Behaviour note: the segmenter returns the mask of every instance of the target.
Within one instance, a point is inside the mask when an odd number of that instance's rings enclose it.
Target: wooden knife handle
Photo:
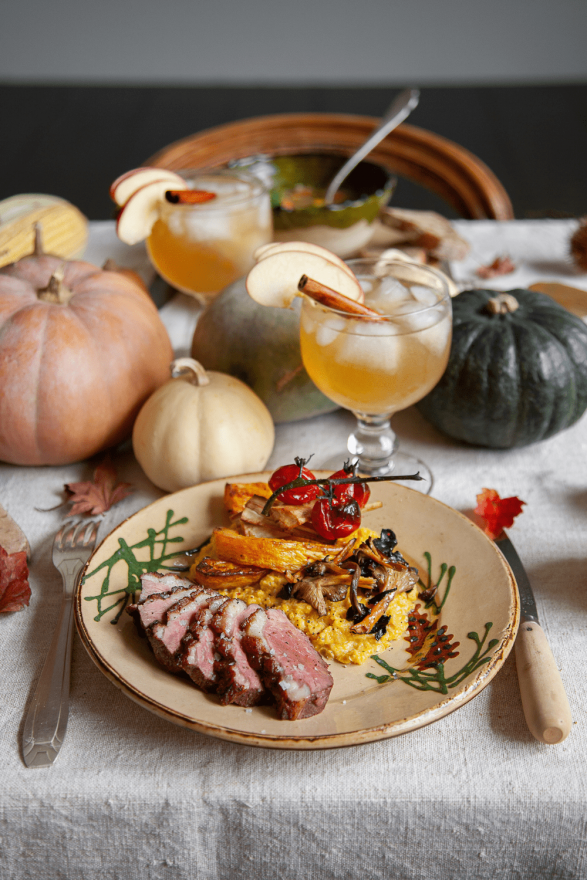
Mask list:
[[[515,642],[516,664],[524,714],[530,731],[537,740],[546,744],[555,744],[563,741],[569,734],[572,723],[571,711],[561,678],[553,655],[545,634],[540,625],[534,621],[522,621]]]

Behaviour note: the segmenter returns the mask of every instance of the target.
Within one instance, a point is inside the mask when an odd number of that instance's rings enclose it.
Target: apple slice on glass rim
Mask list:
[[[299,251],[314,254],[322,257],[339,266],[352,277],[355,277],[352,271],[340,257],[322,246],[313,243],[301,241],[289,241],[285,242],[274,242],[261,246],[255,251],[253,255],[256,261],[260,261],[273,254],[292,251]]]
[[[109,191],[110,198],[119,206],[123,206],[133,194],[146,185],[156,181],[168,181],[167,189],[185,189],[185,180],[174,172],[169,170],[153,167],[141,167],[131,170],[120,176],[111,184]]]
[[[134,192],[125,203],[118,216],[116,230],[119,239],[129,245],[134,245],[146,239],[149,235],[154,224],[158,218],[158,205],[164,200],[166,191],[171,188],[169,180],[157,180],[146,184]],[[173,185],[173,190],[184,190],[188,188],[186,182],[180,177],[181,186],[176,181]]]
[[[270,254],[257,262],[246,277],[246,289],[251,298],[260,304],[273,307],[288,308],[298,293],[298,285],[302,276],[307,276],[356,302],[363,302],[364,296],[362,289],[356,277],[335,263],[317,254],[304,251],[281,250]]]

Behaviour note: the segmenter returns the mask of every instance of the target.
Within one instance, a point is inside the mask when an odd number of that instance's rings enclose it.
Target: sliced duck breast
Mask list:
[[[216,690],[221,698],[221,703],[225,705],[231,703],[242,706],[253,706],[260,702],[266,693],[263,683],[251,665],[241,643],[242,635],[241,626],[260,606],[247,604],[238,598],[224,603],[211,619],[211,628],[216,632],[215,649],[221,660],[217,660],[215,668],[218,683]]]
[[[294,626],[282,611],[275,609],[264,610],[259,608],[243,622],[242,646],[266,687],[270,689],[277,703],[277,711],[280,718],[291,720],[307,718],[321,712],[326,704],[333,685],[333,680],[326,663],[313,647],[308,637]]]
[[[173,591],[149,596],[145,601],[138,604],[136,612],[139,621],[142,627],[146,630],[155,623],[163,623],[166,618],[166,613],[183,598],[188,597],[195,593],[200,587],[191,581],[189,587],[179,588]]]
[[[181,661],[182,668],[201,689],[208,692],[215,692],[218,684],[218,673],[217,666],[220,656],[215,649],[216,634],[210,625],[215,613],[225,604],[230,601],[226,597],[216,593],[203,601],[192,619],[188,632],[183,639]]]
[[[144,573],[141,577],[141,594],[137,604],[142,604],[153,594],[169,593],[186,587],[193,586],[193,582],[184,577],[181,577],[175,574],[157,572],[159,573]]]
[[[202,605],[209,599],[218,594],[206,588],[193,585],[193,591],[177,601],[167,610],[164,621],[152,625],[147,631],[147,636],[156,657],[163,666],[173,672],[181,672],[183,668],[179,654],[183,639],[192,620]]]
[[[195,585],[192,581],[174,574],[158,573],[144,573],[141,577],[141,593],[137,602],[127,605],[126,612],[132,616],[139,627],[142,625],[145,626],[139,613],[139,606],[143,605],[154,597],[160,596],[164,598],[170,596],[175,592],[189,588],[194,589]],[[151,622],[154,622],[155,618],[154,616]]]

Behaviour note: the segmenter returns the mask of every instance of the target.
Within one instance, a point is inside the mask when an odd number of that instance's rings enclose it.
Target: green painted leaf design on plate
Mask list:
[[[379,656],[373,654],[372,659],[385,669],[387,674],[379,676],[372,673],[366,673],[366,677],[373,679],[382,684],[391,681],[400,681],[420,691],[430,690],[446,695],[449,690],[458,686],[465,678],[490,661],[490,653],[499,643],[498,638],[485,643],[493,622],[486,622],[484,635],[480,637],[477,632],[469,632],[466,637],[476,643],[476,648],[472,656],[459,670],[449,677],[445,676],[445,660],[460,655],[456,649],[461,643],[452,641],[453,636],[447,633],[447,625],[438,628],[439,617],[431,621],[419,612],[420,605],[416,605],[409,617],[410,624],[405,639],[411,644],[407,652],[413,655],[410,666],[403,669],[396,669]],[[420,584],[424,590],[432,590],[435,596],[427,601],[425,607],[430,608],[435,615],[439,614],[448,597],[456,569],[455,565],[450,567],[445,563],[441,563],[439,576],[436,582],[436,589],[433,589],[431,553],[425,552],[428,576],[426,585],[420,579]],[[442,601],[437,601],[438,589],[448,571],[448,576]]]
[[[449,690],[459,685],[464,679],[481,666],[489,662],[491,658],[488,654],[500,641],[496,639],[490,640],[483,650],[486,638],[493,624],[489,621],[485,626],[485,634],[481,637],[475,632],[470,632],[467,637],[476,643],[476,650],[468,662],[450,677],[445,677],[444,662],[440,661],[430,672],[420,669],[416,666],[402,670],[393,668],[379,656],[375,655],[371,658],[388,671],[386,675],[378,676],[369,672],[365,676],[374,679],[381,684],[394,680],[399,680],[418,690],[432,690],[438,693],[447,694]]]
[[[111,556],[85,575],[84,583],[101,571],[105,571],[99,594],[85,597],[85,601],[96,601],[98,612],[94,619],[98,621],[110,611],[120,605],[119,610],[109,623],[116,624],[129,601],[136,591],[140,590],[140,578],[143,573],[154,572],[168,568],[164,563],[177,554],[177,550],[167,553],[169,544],[183,543],[184,538],[178,535],[171,537],[169,531],[188,522],[188,518],[184,517],[173,521],[174,510],[167,510],[164,527],[157,531],[151,527],[147,531],[147,537],[133,545],[129,545],[123,538],[118,538],[119,547]],[[110,581],[112,570],[120,563],[125,563],[128,569],[127,586],[110,591]],[[148,549],[147,559],[137,558],[137,551]],[[108,605],[110,599],[114,600]]]

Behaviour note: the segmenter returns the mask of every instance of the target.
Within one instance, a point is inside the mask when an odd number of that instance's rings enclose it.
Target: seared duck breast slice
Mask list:
[[[202,603],[192,620],[189,629],[184,638],[182,644],[181,664],[183,669],[202,690],[209,692],[216,692],[218,682],[217,663],[220,656],[215,650],[216,634],[210,625],[215,613],[225,604],[230,601],[224,596],[208,591],[209,595]]]
[[[180,600],[193,594],[199,589],[198,585],[190,582],[189,587],[179,588],[172,592],[167,592],[159,594],[153,594],[147,597],[144,602],[140,602],[136,607],[136,614],[141,625],[146,630],[155,623],[164,623],[167,611],[177,604]]]
[[[160,596],[164,598],[171,595],[176,592],[194,587],[194,583],[186,579],[173,574],[157,573],[144,573],[141,577],[141,593],[137,602],[127,605],[126,612],[132,616],[138,626],[145,626],[139,613],[139,607],[154,597]],[[155,621],[155,616],[151,622]]]
[[[243,622],[242,646],[266,687],[270,689],[276,701],[278,716],[283,719],[294,720],[310,717],[321,712],[326,704],[333,685],[333,680],[326,663],[313,647],[308,637],[294,626],[282,611],[275,609],[263,610],[259,608]]]
[[[221,703],[225,705],[231,703],[242,706],[253,706],[260,702],[266,692],[263,684],[257,673],[250,664],[241,642],[242,637],[241,626],[260,606],[247,604],[241,600],[234,599],[225,603],[214,615],[211,621],[211,627],[216,632],[215,649],[221,659],[216,661],[215,669],[218,682],[216,692],[221,696]]]
[[[183,669],[179,652],[184,637],[192,620],[204,602],[216,594],[206,588],[193,585],[192,592],[175,602],[167,611],[164,622],[153,624],[147,631],[147,636],[156,657],[163,666],[173,672],[181,672]]]
[[[144,573],[141,577],[141,594],[137,604],[141,604],[153,594],[169,593],[186,587],[193,586],[193,582],[184,577],[169,573]]]

